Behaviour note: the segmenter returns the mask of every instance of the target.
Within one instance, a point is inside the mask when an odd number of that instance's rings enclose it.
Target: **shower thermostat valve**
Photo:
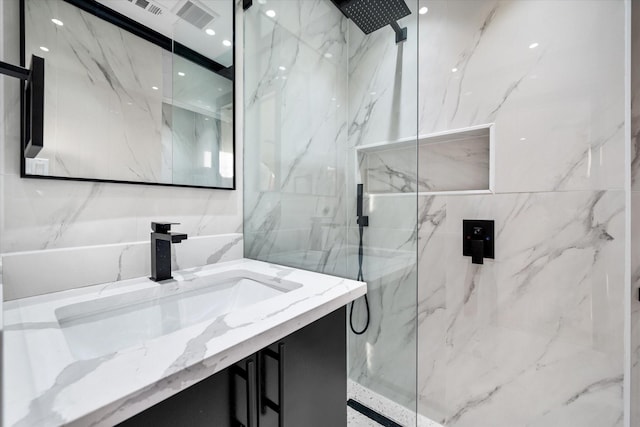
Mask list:
[[[494,220],[463,220],[463,256],[472,256],[472,264],[484,264],[484,258],[494,259]]]

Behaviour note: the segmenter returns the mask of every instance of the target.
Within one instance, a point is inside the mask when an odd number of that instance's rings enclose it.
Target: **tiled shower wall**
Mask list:
[[[5,300],[92,284],[149,274],[149,242],[150,222],[155,220],[180,222],[179,230],[189,234],[189,240],[175,246],[174,267],[181,268],[242,257],[242,125],[236,128],[236,190],[232,191],[31,179],[19,178],[19,86],[16,80],[4,77],[3,82],[2,118],[4,135],[0,140],[2,200],[0,237]],[[19,64],[19,26],[18,1],[1,1],[2,11],[3,61]],[[242,76],[241,54],[235,68]],[[236,116],[237,123],[242,123],[242,108]],[[238,19],[237,31],[242,32],[242,18]],[[124,111],[128,106],[118,104],[113,108]],[[243,9],[238,6],[237,11],[240,18]],[[106,84],[104,78],[95,84]],[[99,62],[110,58],[94,58]],[[238,85],[239,95],[240,100],[242,86]],[[242,43],[241,33],[236,41]]]
[[[623,425],[625,195],[624,191],[625,59],[625,6],[623,1],[492,1],[435,0],[419,2],[430,10],[419,18],[418,134],[423,135],[492,123],[495,131],[495,194],[418,196],[418,344],[417,367],[418,412],[422,415],[446,426],[578,425],[583,426]],[[408,137],[393,130],[410,128],[410,119],[402,114],[411,110],[411,97],[399,97],[397,84],[411,72],[409,67],[397,68],[399,51],[408,49],[416,31],[409,25],[409,45],[395,46],[393,38],[375,33],[360,44],[350,40],[350,101],[357,114],[350,121],[350,143],[356,145]],[[475,266],[462,253],[462,219],[494,219],[496,226],[496,258]],[[414,215],[407,197],[397,198],[392,214],[383,219],[392,224]],[[391,307],[398,292],[406,292],[408,284],[390,280],[381,285],[386,296],[380,305]],[[373,375],[359,381],[373,389],[412,407],[384,388],[385,377]],[[410,337],[411,323],[399,318],[394,329]],[[352,86],[373,81],[362,94],[355,98]],[[379,66],[361,67],[357,75],[352,71],[367,61],[379,61]],[[417,181],[430,172],[418,166]],[[408,103],[397,109],[392,103],[399,98]],[[380,210],[370,213],[373,223]],[[394,317],[393,309],[382,315]]]
[[[420,19],[420,135],[495,122],[495,195],[425,196],[419,198],[419,293],[418,370],[419,413],[444,425],[545,426],[552,425],[612,426],[623,424],[625,194],[624,190],[625,58],[625,9],[623,1],[435,1],[425,2],[430,11]],[[482,265],[473,265],[462,253],[461,223],[463,219],[494,219],[496,226],[496,257]]]
[[[631,260],[630,270],[631,278],[631,332],[630,344],[631,352],[630,358],[631,370],[630,386],[631,410],[630,417],[632,426],[640,425],[640,406],[638,402],[640,395],[640,305],[639,301],[640,293],[640,4],[634,0],[631,5],[631,122],[631,183],[630,232],[631,240],[630,244]]]

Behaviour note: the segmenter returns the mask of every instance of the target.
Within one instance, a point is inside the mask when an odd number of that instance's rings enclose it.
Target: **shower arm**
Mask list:
[[[396,44],[403,42],[408,39],[407,38],[407,27],[401,28],[396,21],[394,21],[390,23],[391,26],[395,32],[396,38]]]

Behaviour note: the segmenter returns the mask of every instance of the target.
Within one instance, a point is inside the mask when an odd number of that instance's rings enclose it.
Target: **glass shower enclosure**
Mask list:
[[[390,25],[367,36],[330,1],[272,0],[254,3],[244,14],[244,72],[245,144],[244,221],[245,251],[246,257],[356,279],[361,266],[369,297],[355,301],[346,320],[348,332],[349,397],[404,425],[414,425],[416,417],[417,247],[417,45],[417,1],[406,2],[413,13],[397,22],[409,33],[406,41],[397,44]],[[358,183],[363,185],[363,213],[370,219],[360,238],[356,204]],[[360,267],[358,253],[361,244],[363,255]]]
[[[368,285],[369,314],[362,298],[354,304],[352,318],[344,320],[349,331],[349,397],[402,424],[453,427],[578,425],[588,427],[635,425],[638,416],[633,403],[638,383],[638,316],[636,252],[630,240],[635,223],[630,216],[637,197],[637,148],[631,149],[631,136],[637,135],[637,110],[629,101],[638,94],[635,67],[638,34],[628,1],[430,0],[406,1],[412,13],[398,22],[407,29],[407,40],[398,44],[390,26],[366,35],[329,0],[270,0],[257,2],[245,12],[245,256],[351,278],[358,277],[360,232],[356,219],[357,184],[363,184],[363,214],[370,218],[362,234],[363,276]],[[495,256],[479,265],[463,254],[463,220],[493,220],[495,227]]]

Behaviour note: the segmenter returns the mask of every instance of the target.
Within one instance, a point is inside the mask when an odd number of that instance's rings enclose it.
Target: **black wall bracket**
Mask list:
[[[484,258],[494,259],[494,220],[463,220],[463,255],[472,257],[472,264],[484,264]]]
[[[398,23],[394,21],[390,24],[394,31],[395,31],[396,39],[396,44],[403,42],[407,40],[407,29],[406,27],[402,28],[398,25]]]
[[[24,98],[22,118],[22,135],[23,152],[25,157],[34,159],[43,147],[44,111],[44,78],[45,62],[43,58],[33,55],[31,61],[31,68],[29,69],[17,66],[4,62],[0,62],[0,74],[16,78],[26,82],[24,93]]]

